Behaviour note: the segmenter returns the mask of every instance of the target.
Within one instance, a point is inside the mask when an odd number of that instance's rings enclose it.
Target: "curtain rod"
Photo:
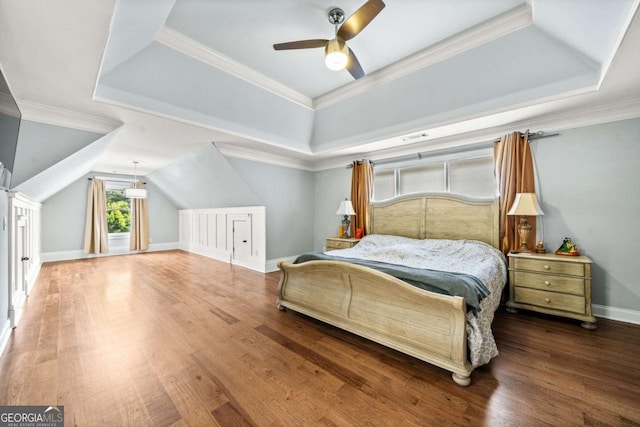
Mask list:
[[[127,179],[119,178],[121,179],[116,178],[98,177],[88,177],[88,180],[92,180],[95,178],[105,180],[107,181],[122,182],[130,183],[134,181],[133,179]],[[140,181],[138,181],[143,183],[141,184],[147,184],[147,182]]]
[[[424,153],[419,152],[414,154],[396,157],[384,159],[377,161],[371,161],[372,165],[389,163],[393,163],[401,161],[410,160],[418,159],[425,157]],[[561,134],[559,132],[551,133],[544,133],[543,131],[539,131],[534,133],[529,133],[528,141],[535,140],[550,137],[557,136]],[[494,140],[486,142],[488,143],[497,143],[502,139],[498,138]],[[346,165],[346,169],[354,168],[352,164]],[[519,133],[524,137],[524,133]]]
[[[560,135],[560,133],[559,132],[551,133],[544,133],[543,131],[539,131],[534,133],[529,133],[528,141],[551,137]],[[493,140],[493,143],[497,143],[501,141],[501,138],[496,138],[498,139]],[[525,134],[521,132],[520,135],[524,137]]]

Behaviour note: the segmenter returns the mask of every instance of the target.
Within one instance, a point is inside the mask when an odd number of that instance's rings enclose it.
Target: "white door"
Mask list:
[[[24,255],[25,242],[26,238],[26,219],[19,219],[17,224],[15,238],[15,252],[11,258],[13,265],[13,274],[11,278],[10,300],[9,315],[12,329],[16,327],[22,312],[23,305],[27,297],[26,288],[25,271],[24,264],[29,261]]]
[[[244,218],[232,218],[233,246],[233,259],[240,261],[249,261],[251,254],[251,225],[249,216],[245,216]]]

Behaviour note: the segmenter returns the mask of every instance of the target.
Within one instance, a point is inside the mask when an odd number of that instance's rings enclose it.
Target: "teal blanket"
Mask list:
[[[344,262],[361,265],[388,274],[416,287],[429,291],[452,296],[459,296],[464,298],[468,310],[472,310],[477,314],[480,310],[480,301],[490,294],[489,290],[479,279],[472,275],[409,267],[401,265],[351,258],[336,257],[319,252],[300,255],[293,263],[297,264],[314,260],[326,260]]]

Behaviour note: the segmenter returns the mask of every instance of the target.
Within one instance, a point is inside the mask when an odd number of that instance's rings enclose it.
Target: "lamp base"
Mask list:
[[[342,221],[343,233],[342,238],[349,238],[350,236],[350,224],[351,222],[348,216],[349,215],[345,215]]]
[[[531,230],[531,226],[528,222],[527,216],[520,216],[520,222],[518,225],[518,232],[520,239],[521,244],[517,251],[520,252],[532,252],[532,248],[529,248],[527,243]]]

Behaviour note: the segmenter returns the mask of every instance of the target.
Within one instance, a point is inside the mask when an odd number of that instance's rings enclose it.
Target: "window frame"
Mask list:
[[[375,198],[375,176],[376,172],[385,172],[393,169],[394,189],[394,194],[391,198],[414,193],[400,193],[400,178],[401,170],[421,166],[437,164],[442,165],[444,177],[444,186],[443,190],[437,192],[450,193],[451,179],[451,173],[450,162],[489,157],[493,158],[493,146],[483,148],[439,154],[435,154],[431,156],[418,155],[415,159],[407,160],[402,160],[385,162],[381,164],[374,161],[374,171],[373,194]],[[491,196],[485,197],[498,197],[498,188],[496,182],[495,189],[495,193]],[[390,199],[380,199],[374,198],[373,201],[381,201]]]
[[[123,191],[126,189],[131,187],[131,181],[119,180],[113,180],[105,179],[105,204],[107,199],[107,192],[112,191]],[[114,241],[115,242],[123,240],[130,240],[131,225],[129,231],[125,232],[113,233],[109,232],[108,234],[109,242]],[[133,212],[133,207],[130,198],[129,200],[129,211],[130,219]],[[105,211],[107,215],[109,211],[108,207],[105,206]]]

